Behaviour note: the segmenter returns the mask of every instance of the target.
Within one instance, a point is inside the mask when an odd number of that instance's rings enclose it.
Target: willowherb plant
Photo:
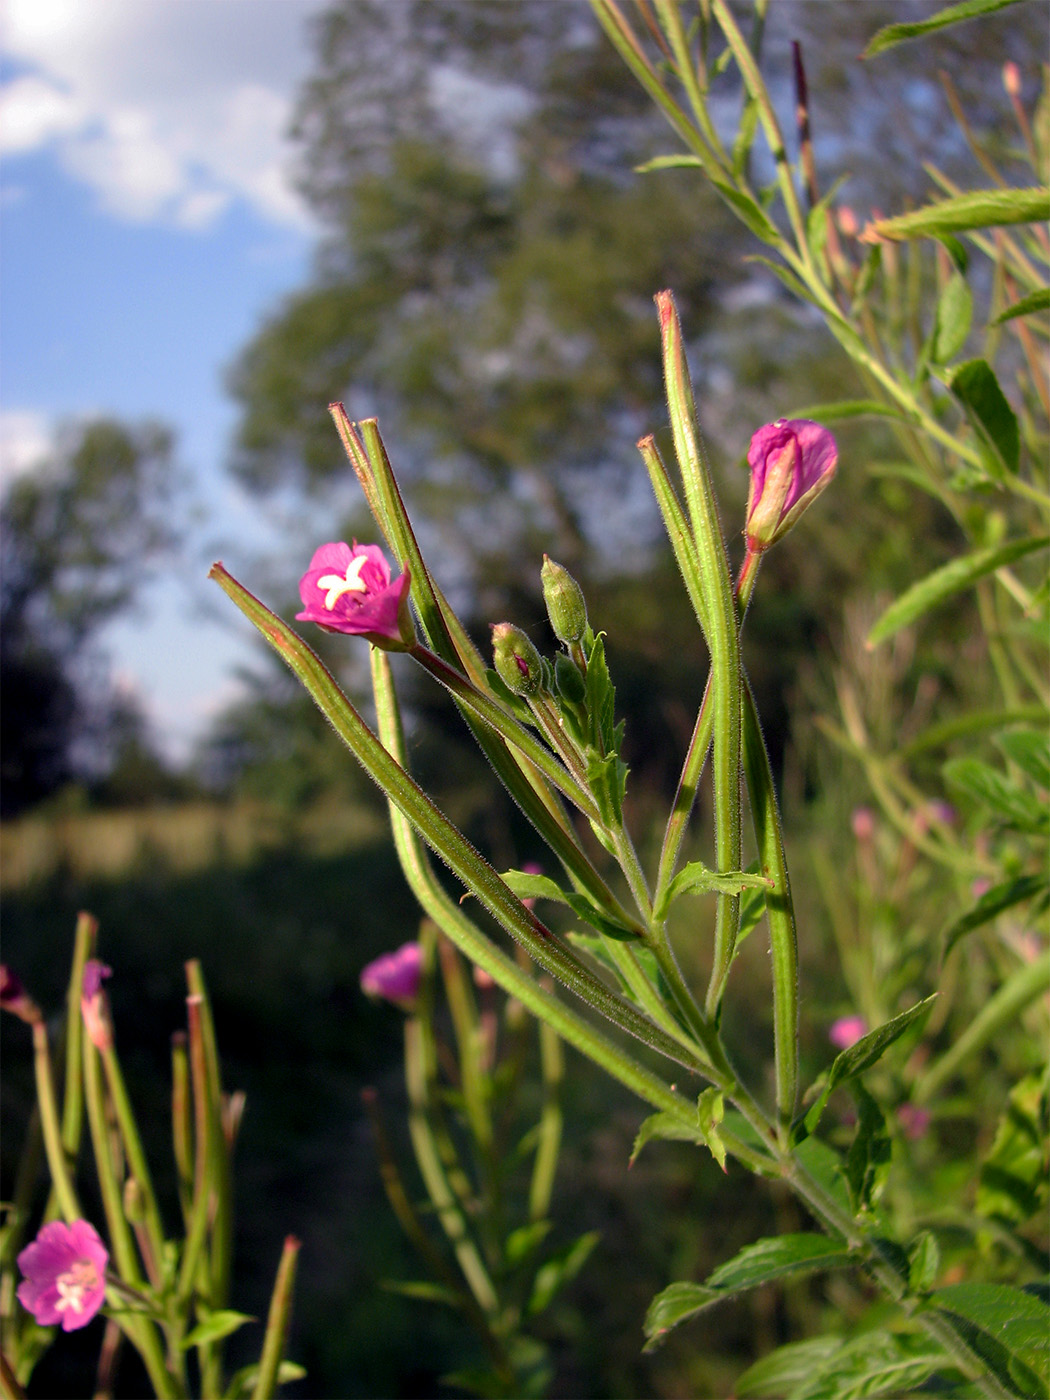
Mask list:
[[[105,984],[113,971],[93,956],[98,922],[82,913],[77,923],[63,1034],[64,1052],[60,1095],[56,1088],[47,1020],[12,970],[0,967],[0,1008],[22,1019],[32,1031],[38,1115],[27,1136],[13,1200],[6,1204],[0,1247],[0,1290],[4,1299],[0,1391],[7,1400],[17,1400],[55,1334],[85,1328],[101,1311],[107,1320],[99,1352],[96,1394],[111,1394],[124,1341],[137,1351],[156,1396],[173,1400],[191,1395],[265,1398],[274,1395],[280,1382],[305,1375],[302,1368],[284,1360],[299,1242],[293,1235],[286,1238],[274,1286],[259,1362],[227,1375],[223,1359],[224,1339],[254,1319],[229,1307],[232,1234],[232,1155],[243,1106],[243,1094],[224,1094],[209,1000],[199,963],[187,963],[187,1031],[172,1038],[171,1123],[182,1235],[167,1234],[135,1114],[124,1080]],[[93,1207],[76,1177],[86,1117],[107,1245],[86,1212]],[[41,1146],[52,1184],[34,1240],[23,1244],[34,1213],[33,1195]],[[15,1292],[21,1308],[10,1307]]]
[[[407,770],[390,667],[381,649],[372,651],[378,734],[372,734],[311,650],[217,565],[212,574],[290,665],[388,798],[398,851],[422,907],[451,941],[537,1016],[657,1110],[642,1124],[635,1150],[654,1137],[684,1138],[791,1186],[820,1230],[757,1241],[702,1281],[673,1284],[654,1301],[645,1324],[650,1344],[697,1311],[756,1284],[817,1269],[857,1269],[898,1307],[894,1321],[782,1347],[740,1379],[737,1394],[897,1394],[927,1385],[960,1393],[1025,1396],[1045,1392],[1050,1311],[1039,1285],[1038,1212],[1046,1197],[1047,1089],[1037,1045],[1021,1057],[1009,1103],[963,1210],[946,1223],[890,1182],[891,1144],[921,1141],[941,1094],[1017,1016],[1032,1013],[1048,982],[1048,958],[1034,931],[1047,902],[1046,575],[1034,573],[1050,501],[1037,470],[1046,452],[1046,237],[1046,97],[1035,129],[1028,125],[1012,71],[1004,75],[1039,185],[1013,188],[994,171],[992,188],[962,193],[931,172],[945,199],[865,227],[818,192],[801,53],[795,50],[799,144],[794,164],[759,67],[762,4],[748,42],[725,0],[704,0],[690,29],[676,0],[637,0],[637,29],[613,0],[592,0],[605,30],[687,149],[656,163],[695,166],[769,250],[767,264],[792,292],[817,308],[858,375],[865,398],[804,408],[754,433],[743,561],[735,586],[698,432],[677,314],[669,292],[657,295],[677,483],[649,437],[638,444],[712,665],[654,871],[645,871],[624,817],[627,770],[603,641],[573,580],[548,559],[542,581],[560,654],[544,658],[519,624],[493,627],[493,667],[487,667],[422,559],[375,421],[354,424],[333,404],[335,422],[380,531],[407,576],[423,642],[401,630],[376,645],[406,650],[448,689],[502,782],[550,848],[554,876],[493,870],[415,784]],[[785,845],[761,728],[740,659],[740,631],[763,554],[830,482],[838,454],[826,422],[869,415],[887,423],[907,460],[897,473],[938,499],[957,529],[959,557],[917,582],[868,627],[867,648],[877,648],[953,598],[974,590],[999,701],[929,726],[900,751],[875,750],[856,688],[842,684],[843,725],[823,729],[861,764],[883,815],[856,821],[857,859],[876,890],[882,861],[896,862],[898,892],[920,860],[950,873],[964,906],[889,942],[874,918],[840,931],[845,976],[858,1008],[830,1029],[839,1056],[799,1094],[797,939]],[[721,1025],[740,942],[764,916],[769,930],[774,1054],[772,1102],[741,1079]],[[666,1057],[662,1075],[532,976],[447,895],[427,862],[427,845],[536,963],[621,1032]],[[702,894],[715,900],[708,987],[701,993],[684,978],[667,932],[672,905]],[[709,752],[714,794],[714,861],[682,863],[682,840]],[[988,1001],[973,1015],[948,959],[960,940],[985,932]],[[738,71],[743,91],[741,128],[731,150],[723,144],[707,103],[714,69]],[[960,359],[979,335],[968,273],[973,252],[993,262],[992,297],[979,352]],[[992,2],[880,33],[867,55],[987,9]],[[829,1098],[844,1087],[854,1096],[857,1124],[844,1151],[838,1131],[822,1137]],[[525,898],[564,904],[590,931],[557,936],[524,905]],[[751,188],[748,155],[761,130],[777,172],[770,190]],[[944,790],[930,792],[909,766],[941,751]],[[844,926],[842,881],[826,861],[821,883]],[[992,739],[1002,757],[995,766],[956,747]],[[1008,366],[1022,404],[1018,413],[998,379]],[[595,862],[580,833],[589,827],[608,859]],[[946,795],[971,807],[960,822]],[[745,855],[743,791],[752,832]]]

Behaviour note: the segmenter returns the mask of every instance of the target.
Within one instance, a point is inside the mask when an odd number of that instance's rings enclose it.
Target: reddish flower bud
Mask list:
[[[521,696],[535,695],[541,688],[544,680],[542,660],[535,646],[522,630],[508,623],[492,624],[492,635],[494,668],[504,683],[512,693]]]
[[[837,446],[831,432],[811,420],[782,420],[763,426],[754,434],[748,453],[751,477],[746,526],[747,548],[753,554],[761,553],[787,532],[806,508],[829,483],[837,467]]]
[[[0,964],[0,1008],[10,1012],[31,1025],[41,1020],[41,1013],[36,1005],[26,992],[20,980],[6,964]]]
[[[112,1027],[106,995],[102,990],[102,980],[111,976],[111,968],[95,959],[89,959],[85,965],[82,985],[81,1006],[84,1025],[92,1044],[100,1051],[112,1049],[113,1041]]]

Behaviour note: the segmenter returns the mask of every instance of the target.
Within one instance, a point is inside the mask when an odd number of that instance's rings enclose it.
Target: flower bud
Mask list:
[[[582,640],[588,625],[586,605],[583,593],[578,583],[564,568],[545,555],[541,575],[544,598],[552,628],[559,641],[566,645],[571,645]]]
[[[107,998],[102,988],[102,981],[111,975],[111,968],[95,959],[88,959],[85,965],[82,984],[81,1003],[82,1016],[87,1034],[95,1048],[103,1053],[113,1048],[113,1034]]]
[[[557,690],[562,699],[573,704],[582,705],[586,698],[586,682],[579,669],[568,655],[562,653],[556,657],[554,672]]]
[[[787,532],[806,508],[829,483],[837,467],[837,446],[831,432],[811,420],[780,420],[758,429],[753,437],[748,452],[751,477],[746,526],[747,548],[753,554],[761,553]]]
[[[544,676],[542,659],[532,642],[522,630],[508,623],[501,623],[492,625],[493,658],[495,670],[512,693],[521,696],[532,696],[542,688]]]

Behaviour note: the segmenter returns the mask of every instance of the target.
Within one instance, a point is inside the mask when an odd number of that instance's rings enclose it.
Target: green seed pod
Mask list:
[[[586,604],[581,588],[569,572],[545,555],[541,576],[544,597],[552,629],[559,641],[567,646],[580,642],[586,632],[588,624]]]
[[[586,696],[586,682],[575,663],[563,653],[557,656],[555,664],[555,681],[559,695],[567,702],[578,705],[583,704]]]
[[[508,623],[492,625],[493,661],[496,672],[513,695],[530,696],[536,694],[543,686],[544,679],[542,659],[532,642],[522,630]]]

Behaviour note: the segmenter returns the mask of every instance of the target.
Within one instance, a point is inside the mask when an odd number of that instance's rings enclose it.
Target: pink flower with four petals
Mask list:
[[[407,650],[416,640],[408,608],[410,576],[407,570],[392,583],[389,567],[381,549],[374,545],[358,545],[356,540],[352,547],[344,542],[327,543],[317,549],[299,585],[304,610],[296,615],[297,620],[310,621],[329,631],[364,636],[373,644],[389,650]]]
[[[43,1226],[36,1239],[18,1254],[18,1264],[25,1277],[17,1291],[18,1299],[42,1327],[60,1324],[66,1332],[85,1326],[101,1308],[105,1298],[105,1274],[109,1255],[96,1231],[86,1220],[76,1220],[71,1226],[57,1220]]]

